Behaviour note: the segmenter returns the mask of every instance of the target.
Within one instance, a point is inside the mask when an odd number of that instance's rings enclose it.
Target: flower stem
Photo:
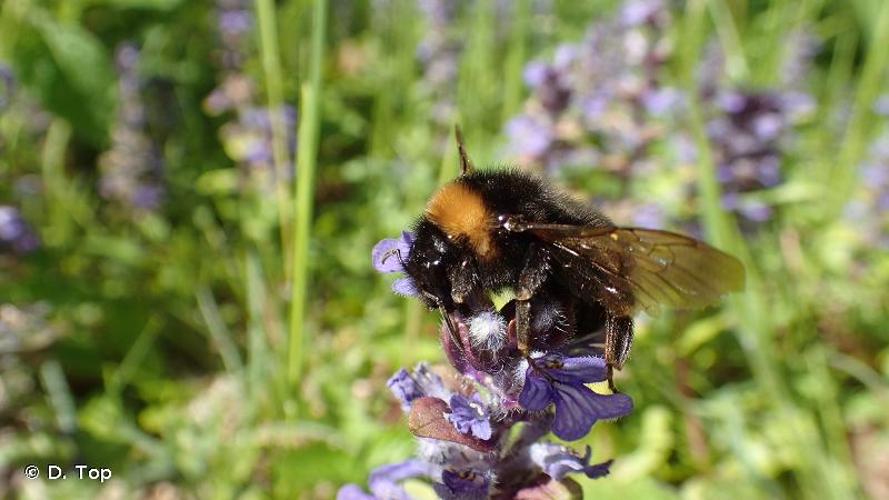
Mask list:
[[[279,221],[282,255],[290,255],[290,240],[291,236],[288,187],[285,180],[289,174],[287,171],[289,160],[288,156],[283,104],[283,90],[281,66],[278,48],[278,38],[275,9],[272,0],[255,0],[259,26],[261,54],[272,134],[272,148],[275,178],[275,191]],[[285,280],[289,282],[292,271],[291,263],[285,257]]]
[[[295,226],[292,267],[293,271],[293,279],[290,324],[290,338],[288,364],[288,377],[295,391],[302,371],[303,357],[303,349],[307,339],[305,319],[308,287],[310,230],[312,221],[314,175],[317,164],[317,155],[319,135],[319,106],[321,95],[321,65],[324,47],[327,0],[314,0],[313,20],[308,78],[301,86],[300,115],[298,130],[298,142],[296,188],[296,196],[294,208]]]

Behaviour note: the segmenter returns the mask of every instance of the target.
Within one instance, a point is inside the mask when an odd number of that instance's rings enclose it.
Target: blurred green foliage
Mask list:
[[[528,94],[521,73],[530,59],[549,57],[560,43],[578,41],[590,23],[612,12],[618,1],[477,1],[461,3],[445,32],[458,43],[453,79],[435,84],[417,53],[432,29],[420,3],[404,0],[246,2],[249,24],[238,65],[228,64],[219,15],[228,3],[169,0],[5,0],[0,6],[0,63],[14,78],[0,90],[0,204],[17,207],[42,241],[34,253],[0,253],[0,496],[28,498],[331,498],[343,482],[364,483],[371,468],[409,457],[414,443],[384,382],[398,367],[442,358],[435,339],[436,316],[389,292],[389,283],[370,267],[370,250],[377,241],[407,228],[431,192],[458,170],[451,126],[461,122],[476,164],[511,162],[503,130]],[[819,39],[820,51],[807,80],[817,104],[815,118],[799,127],[797,146],[782,156],[783,185],[764,194],[780,211],[754,233],[742,235],[706,188],[706,164],[695,172],[705,183],[692,209],[718,245],[744,258],[751,277],[747,291],[714,312],[670,314],[643,322],[631,362],[617,384],[636,401],[636,413],[617,423],[598,425],[587,439],[598,458],[617,458],[609,479],[580,482],[590,498],[842,498],[889,497],[889,253],[846,208],[868,186],[857,170],[888,123],[872,107],[889,86],[885,48],[889,42],[889,4],[879,0],[823,1],[690,0],[676,7],[670,39],[678,50],[665,71],[677,86],[688,86],[706,45],[717,42],[729,56],[728,77],[740,85],[769,86],[781,80],[776,52],[790,27],[806,27]],[[150,145],[162,161],[163,202],[149,209],[102,194],[103,154],[120,146],[127,123],[119,49],[126,43],[138,47],[139,145]],[[296,124],[279,123],[271,113],[270,141],[279,147],[264,172],[236,152],[246,138],[226,133],[246,107],[215,113],[207,100],[229,72],[247,76],[255,109],[296,106]],[[110,482],[26,480],[21,469],[28,463],[111,467]],[[573,171],[563,179],[596,196],[595,174]],[[659,190],[679,189],[666,174]],[[692,132],[704,123],[676,123]],[[298,138],[295,153],[286,146],[292,135]],[[126,159],[142,150],[124,149]]]

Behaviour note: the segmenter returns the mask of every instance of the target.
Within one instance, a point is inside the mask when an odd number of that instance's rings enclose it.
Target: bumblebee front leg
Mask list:
[[[615,367],[618,370],[622,369],[629,355],[632,345],[634,332],[633,329],[633,319],[629,316],[615,316],[609,314],[606,319],[605,328],[605,349],[604,347],[605,360],[608,366],[608,379],[609,387],[613,392],[617,392],[613,382],[613,371]]]
[[[543,249],[532,243],[529,247],[523,268],[519,276],[518,285],[516,289],[516,325],[517,345],[520,352],[524,355],[528,354],[531,340],[530,315],[530,300],[539,289],[549,275],[550,268],[548,255]]]

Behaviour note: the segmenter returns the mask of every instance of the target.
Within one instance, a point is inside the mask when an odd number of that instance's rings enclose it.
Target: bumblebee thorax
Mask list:
[[[492,259],[496,253],[490,230],[493,220],[493,216],[483,199],[482,195],[458,180],[445,185],[431,198],[426,207],[425,212],[426,217],[446,234],[449,239],[464,241],[484,260]]]

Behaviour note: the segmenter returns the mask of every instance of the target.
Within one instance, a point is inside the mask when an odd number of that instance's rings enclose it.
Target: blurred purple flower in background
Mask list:
[[[251,41],[251,35],[254,25],[252,10],[252,2],[248,0],[216,0],[216,6],[218,31],[220,36],[220,41],[218,59],[225,72],[237,73],[242,70],[247,58]]]
[[[164,196],[162,157],[155,143],[147,133],[146,110],[142,96],[143,83],[138,70],[140,52],[134,45],[126,43],[118,47],[116,58],[118,77],[118,104],[117,117],[112,133],[112,144],[110,149],[101,155],[98,162],[101,175],[98,188],[101,196],[135,212],[156,210],[161,204]]]
[[[218,60],[222,70],[221,83],[204,99],[204,107],[208,114],[216,116],[231,112],[235,113],[236,118],[224,124],[220,130],[220,137],[227,155],[244,167],[242,172],[248,179],[256,182],[266,190],[270,190],[279,179],[275,169],[273,149],[273,120],[279,120],[286,135],[287,163],[284,167],[284,175],[289,179],[293,176],[296,145],[295,127],[297,118],[296,108],[286,104],[275,110],[257,105],[256,87],[252,78],[247,75],[244,67],[251,49],[252,32],[255,28],[251,2],[246,0],[217,0],[217,25],[220,41]]]
[[[693,97],[670,85],[665,67],[672,56],[672,19],[667,2],[659,0],[636,0],[624,3],[617,14],[591,25],[583,41],[559,46],[549,61],[536,60],[527,64],[523,78],[533,93],[526,102],[524,111],[506,124],[507,156],[527,167],[536,167],[571,177],[593,169],[612,178],[618,187],[600,204],[623,211],[622,222],[652,227],[689,222],[677,213],[671,222],[665,207],[633,198],[633,184],[647,181],[654,172],[678,176],[689,197],[695,197],[696,187],[693,176],[668,172],[694,166],[698,155],[687,124],[690,97],[697,99],[706,122],[713,158],[724,194],[723,207],[738,214],[743,229],[754,229],[772,216],[774,209],[757,193],[778,186],[783,180],[781,169],[782,151],[787,150],[795,126],[811,115],[815,104],[805,90],[807,69],[818,48],[815,38],[803,29],[787,35],[780,86],[753,90],[743,89],[725,80],[724,57],[720,47],[713,43],[705,52],[698,71],[698,94]]]
[[[742,216],[742,223],[760,223],[769,219],[774,210],[763,202],[744,199],[743,194],[774,187],[783,181],[780,169],[782,153],[782,141],[786,139],[793,125],[813,109],[813,103],[807,95],[792,92],[720,90],[713,98],[712,106],[717,115],[707,123],[707,132],[710,139],[718,180],[722,186],[724,207]]]
[[[424,84],[422,88],[431,95],[434,106],[431,115],[433,120],[450,127],[456,112],[456,85],[459,57],[464,45],[452,27],[456,18],[460,3],[447,0],[419,0],[418,6],[426,25],[423,31],[423,36],[417,48],[417,57],[422,67]]]
[[[4,63],[0,62],[0,113],[4,112],[11,102],[15,89],[15,81],[14,76],[10,68]]]
[[[884,103],[889,103],[889,95],[885,95],[875,102],[874,110],[882,119],[882,131],[871,144],[867,157],[859,167],[859,172],[861,188],[846,206],[845,217],[858,229],[857,234],[862,236],[867,244],[889,250],[889,106],[883,109]]]
[[[656,121],[681,103],[680,93],[665,85],[660,71],[671,50],[664,35],[671,19],[669,12],[661,0],[641,0],[627,3],[617,15],[592,25],[582,42],[558,46],[550,62],[532,61],[526,66],[524,77],[533,94],[525,106],[525,111],[507,124],[506,133],[510,141],[508,151],[524,165],[539,165],[551,170],[592,162],[625,178],[648,163],[648,147],[660,134]]]
[[[35,251],[40,245],[40,240],[32,228],[24,219],[18,209],[14,207],[6,205],[0,205],[0,252],[6,250],[10,250],[18,254],[26,254]]]

